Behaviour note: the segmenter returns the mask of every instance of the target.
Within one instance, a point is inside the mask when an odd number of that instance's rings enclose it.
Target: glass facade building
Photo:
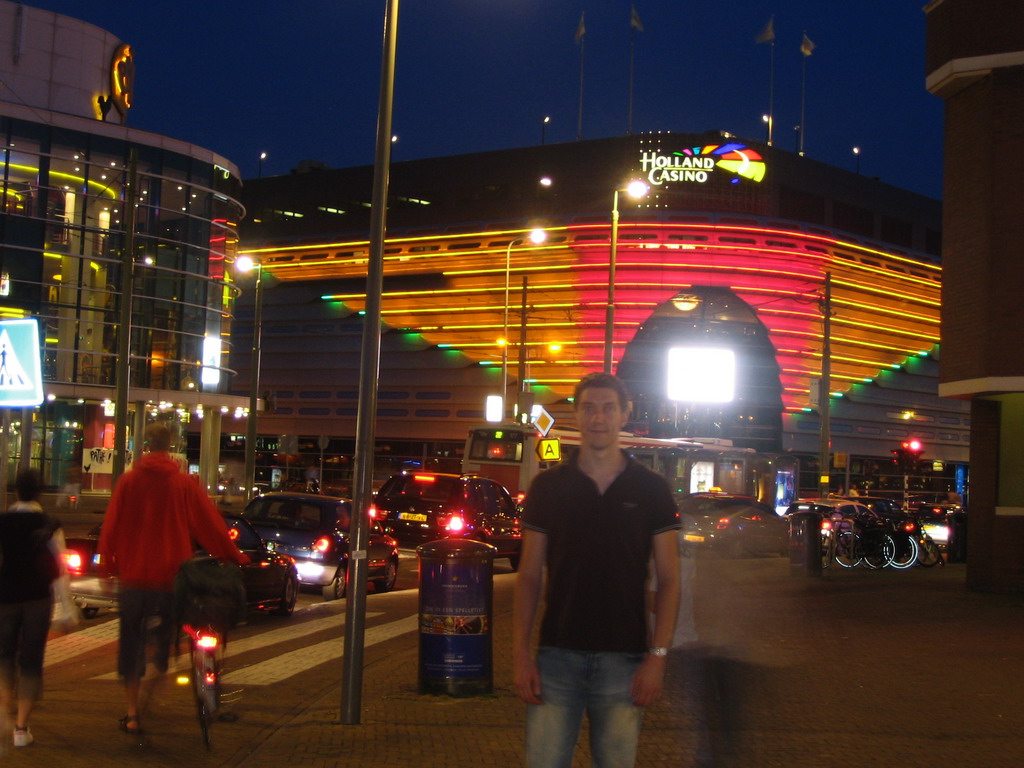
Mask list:
[[[239,201],[241,184],[234,166],[205,149],[123,125],[128,107],[117,104],[116,76],[132,50],[108,33],[70,18],[4,1],[0,14],[23,30],[26,47],[42,48],[53,58],[78,60],[81,77],[64,83],[56,68],[27,67],[24,61],[3,64],[2,77],[21,103],[0,100],[0,193],[0,318],[38,318],[46,398],[43,406],[12,414],[11,462],[29,462],[41,469],[47,483],[56,487],[80,480],[84,490],[108,490],[115,427],[114,404],[121,334],[130,333],[129,378],[130,444],[147,419],[160,418],[177,423],[182,447],[189,423],[214,413],[217,428],[222,410],[232,412],[248,404],[244,398],[226,396],[232,372],[226,366],[235,289],[225,268],[233,262],[242,207]],[[132,295],[129,326],[123,327],[123,299]],[[81,39],[81,48],[61,47],[61,41]],[[200,467],[211,483],[214,469]],[[59,35],[70,27],[78,36]]]

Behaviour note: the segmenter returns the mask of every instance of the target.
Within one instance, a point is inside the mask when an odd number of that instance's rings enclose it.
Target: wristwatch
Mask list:
[[[668,648],[664,647],[651,647],[647,650],[649,654],[657,657],[667,657],[668,653]]]

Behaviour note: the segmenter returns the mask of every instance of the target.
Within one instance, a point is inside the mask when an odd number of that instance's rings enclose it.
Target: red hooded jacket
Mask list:
[[[230,538],[223,518],[195,479],[182,473],[177,463],[165,452],[145,453],[119,480],[107,509],[97,549],[108,572],[120,576],[120,586],[139,589],[170,590],[175,576],[182,563],[193,556],[196,543],[215,557],[241,564],[249,562],[248,557],[239,551]]]

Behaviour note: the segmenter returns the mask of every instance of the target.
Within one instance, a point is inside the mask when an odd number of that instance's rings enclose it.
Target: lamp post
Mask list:
[[[618,204],[620,192],[625,192],[635,199],[643,197],[648,191],[647,185],[640,181],[632,181],[624,188],[616,188],[613,194],[613,204],[611,218],[611,235],[608,274],[608,292],[605,327],[604,362],[604,372],[610,374],[612,370],[612,352],[614,337],[615,294],[615,278],[617,255],[617,248],[619,213]]]
[[[506,250],[503,313],[503,333],[501,342],[503,351],[502,357],[503,361],[502,372],[502,411],[503,417],[508,414],[505,405],[507,398],[508,372],[508,349],[509,345],[508,334],[510,277],[510,257],[513,246],[521,244],[527,239],[536,246],[546,241],[547,235],[546,231],[542,229],[533,229],[527,238],[515,238],[509,242]]]
[[[544,116],[542,120],[541,137],[541,143],[542,147],[545,143],[546,137],[546,129],[551,120],[551,116]]]
[[[861,150],[859,146],[855,146],[851,149],[855,157],[855,170],[858,175],[860,174],[860,158]]]
[[[250,364],[250,388],[245,449],[244,480],[245,486],[245,498],[247,502],[252,499],[255,482],[255,468],[257,429],[257,419],[261,356],[262,312],[263,297],[262,280],[262,263],[248,256],[240,256],[236,262],[236,268],[243,272],[255,271],[254,318],[254,323]]]
[[[259,157],[258,170],[258,178],[262,178],[262,174],[263,162],[267,157],[267,153],[265,151],[260,153]]]

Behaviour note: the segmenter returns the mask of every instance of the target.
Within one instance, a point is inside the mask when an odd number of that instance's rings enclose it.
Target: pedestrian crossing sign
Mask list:
[[[0,320],[0,407],[16,407],[37,406],[43,402],[43,392],[41,366],[41,348],[39,342],[38,320],[34,318],[11,320]]]

